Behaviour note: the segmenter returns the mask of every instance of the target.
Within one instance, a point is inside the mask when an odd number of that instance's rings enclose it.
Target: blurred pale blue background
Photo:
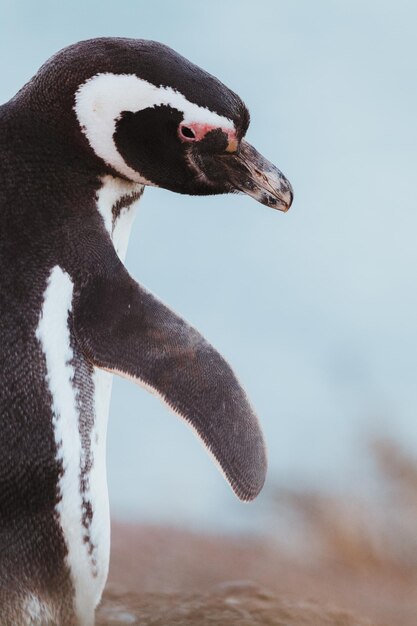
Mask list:
[[[238,503],[192,434],[152,397],[127,382],[115,380],[109,426],[109,481],[113,516],[218,529],[261,528],[270,490],[275,483],[320,486],[330,489],[353,489],[367,485],[370,469],[365,442],[370,432],[389,433],[417,450],[417,183],[417,86],[416,3],[411,1],[333,0],[212,0],[203,3],[192,0],[71,0],[0,0],[0,101],[8,100],[53,52],[80,39],[114,35],[161,40],[215,75],[241,95],[253,115],[247,138],[288,176],[295,189],[295,204],[286,216],[240,196],[201,198],[176,196],[163,190],[147,189],[132,233],[127,262],[130,273],[201,330],[233,364],[261,417],[269,447],[270,470],[265,494],[249,506]]]

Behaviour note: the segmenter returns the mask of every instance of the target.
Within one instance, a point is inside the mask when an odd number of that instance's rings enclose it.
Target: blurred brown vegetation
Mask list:
[[[284,511],[293,520],[291,550],[284,535],[273,528],[266,536],[229,538],[195,534],[172,529],[115,524],[113,530],[111,567],[107,592],[101,610],[99,624],[137,623],[145,626],[207,624],[231,625],[328,626],[378,625],[417,626],[417,459],[408,457],[394,442],[380,440],[372,443],[371,450],[377,463],[380,488],[372,499],[344,494],[332,495],[278,489],[272,499],[277,523]]]

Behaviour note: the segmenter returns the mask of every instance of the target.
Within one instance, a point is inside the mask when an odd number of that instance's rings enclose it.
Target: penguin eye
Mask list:
[[[181,126],[180,129],[180,133],[183,138],[189,141],[191,140],[192,141],[196,139],[196,136],[194,131],[189,127],[185,126]]]

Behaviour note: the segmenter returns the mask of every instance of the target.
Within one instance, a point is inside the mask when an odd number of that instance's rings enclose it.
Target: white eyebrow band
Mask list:
[[[94,152],[108,164],[121,174],[133,181],[145,184],[153,184],[128,166],[118,151],[113,138],[116,128],[116,123],[122,112],[127,111],[134,113],[145,109],[163,105],[167,105],[183,113],[185,123],[198,122],[235,130],[233,122],[228,118],[221,116],[207,108],[201,107],[191,102],[181,93],[170,87],[156,86],[134,75],[124,74],[100,73],[90,78],[80,86],[75,95],[75,104],[74,109],[81,128]]]

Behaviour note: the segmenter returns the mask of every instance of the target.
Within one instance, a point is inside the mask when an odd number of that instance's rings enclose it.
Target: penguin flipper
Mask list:
[[[267,464],[265,446],[259,423],[245,393],[227,362],[197,331],[132,279],[121,264],[110,275],[96,276],[74,296],[74,328],[77,340],[84,354],[95,366],[125,376],[157,393],[168,406],[192,427],[217,462],[236,495],[243,500],[251,500],[257,496],[264,483]]]

